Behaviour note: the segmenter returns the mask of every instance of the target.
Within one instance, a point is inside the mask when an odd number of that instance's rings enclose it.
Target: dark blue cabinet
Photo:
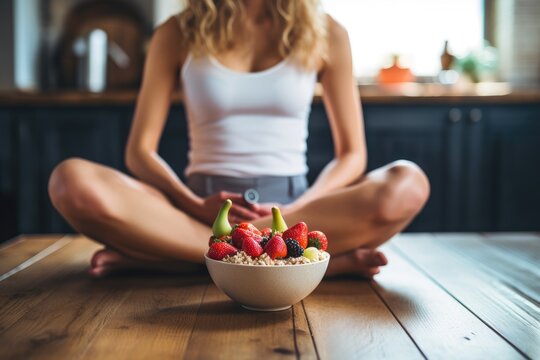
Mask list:
[[[415,104],[385,105],[370,104],[363,107],[368,155],[368,172],[398,159],[405,159],[415,162],[426,172],[431,184],[431,196],[424,209],[408,228],[409,231],[531,231],[540,229],[540,150],[540,104],[521,105],[449,104]],[[332,158],[333,151],[329,127],[322,104],[315,104],[311,115],[308,162],[310,166],[310,181],[314,180],[320,171]]]
[[[172,107],[169,113],[168,119],[160,141],[159,150],[158,149],[160,155],[169,165],[181,179],[185,180],[184,175],[184,170],[187,165],[189,144],[187,124],[185,112],[182,106],[177,105]]]
[[[398,159],[411,160],[422,167],[430,179],[432,191],[430,199],[424,210],[409,227],[409,231],[505,231],[538,230],[540,214],[540,104],[501,105],[481,104],[372,104],[363,105],[368,153],[368,171]],[[126,171],[123,158],[133,110],[132,106],[102,106],[83,108],[70,106],[40,107],[16,107],[0,109],[0,240],[22,233],[67,232],[69,227],[54,210],[47,196],[47,182],[53,168],[65,158],[78,156]],[[188,159],[189,138],[185,112],[181,104],[174,104],[171,109],[159,147],[160,154],[181,178]],[[308,177],[311,184],[323,168],[333,157],[333,142],[325,110],[321,103],[314,103],[310,117],[307,160],[310,170]]]
[[[17,113],[18,141],[18,177],[19,181],[18,198],[18,228],[21,233],[50,232],[64,232],[70,229],[53,208],[48,196],[47,189],[48,178],[55,166],[63,160],[70,157],[79,157],[98,162],[118,169],[122,161],[122,154],[119,144],[119,126],[118,115],[113,111],[89,109],[40,109]]]
[[[412,161],[419,165],[428,176],[431,186],[431,195],[424,209],[409,227],[409,230],[425,231],[429,229],[447,230],[459,228],[459,202],[455,195],[461,188],[462,169],[459,163],[462,149],[460,114],[457,109],[447,106],[426,106],[386,105],[384,106],[366,106],[364,110],[368,155],[368,171],[385,165],[400,158]]]
[[[540,106],[507,105],[509,106],[493,106],[474,109],[477,113],[469,118],[468,144],[471,161],[468,171],[468,196],[471,200],[466,219],[466,230],[526,231],[538,231],[540,227]]]
[[[0,241],[17,235],[16,213],[14,210],[16,207],[16,178],[14,175],[16,171],[16,162],[15,143],[14,139],[15,133],[13,114],[11,111],[0,110]]]

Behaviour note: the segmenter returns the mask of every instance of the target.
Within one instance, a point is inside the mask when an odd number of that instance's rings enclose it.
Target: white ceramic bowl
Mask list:
[[[262,311],[278,311],[287,309],[309,295],[320,283],[326,271],[329,262],[330,256],[323,260],[317,262],[305,264],[276,266],[277,265],[250,265],[236,264],[210,259],[205,254],[206,264],[213,281],[224,293],[247,309]]]

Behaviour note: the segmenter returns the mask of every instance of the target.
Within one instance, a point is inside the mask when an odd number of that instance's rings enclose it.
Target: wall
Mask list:
[[[14,40],[13,7],[13,2],[10,0],[2,0],[0,3],[0,42],[1,46],[0,51],[0,90],[6,90],[15,88],[14,65]]]
[[[514,8],[513,55],[513,69],[511,77],[512,82],[524,84],[529,84],[531,83],[540,84],[540,0],[515,0]]]
[[[27,90],[36,90],[39,86],[38,76],[39,63],[38,65],[41,40],[41,25],[40,0],[18,0],[14,2],[14,16],[15,22],[14,26],[15,34],[15,84],[18,89]]]

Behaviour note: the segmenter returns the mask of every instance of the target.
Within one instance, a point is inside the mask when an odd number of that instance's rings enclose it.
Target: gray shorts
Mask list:
[[[251,178],[242,178],[222,176],[198,174],[191,174],[187,180],[187,186],[198,196],[205,197],[221,191],[226,191],[244,194],[245,198],[256,198],[255,202],[262,203],[273,202],[283,204],[291,203],[306,191],[308,187],[308,183],[306,177],[302,175],[286,177],[270,176]]]

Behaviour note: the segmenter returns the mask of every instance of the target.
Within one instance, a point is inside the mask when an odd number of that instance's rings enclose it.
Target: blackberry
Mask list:
[[[291,238],[285,240],[285,241],[287,248],[287,253],[288,257],[295,257],[293,258],[299,257],[303,255],[304,250],[297,241]]]
[[[264,248],[270,239],[272,237],[268,236],[263,236],[262,239],[261,243],[260,241],[260,245],[264,250]]]

